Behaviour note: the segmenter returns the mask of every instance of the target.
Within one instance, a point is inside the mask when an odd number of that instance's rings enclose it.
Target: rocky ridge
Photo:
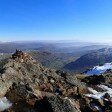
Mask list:
[[[90,88],[89,90],[88,88],[89,86],[94,89],[98,89],[97,85],[93,84],[88,84],[88,80],[92,81],[89,79],[85,79],[81,81],[76,78],[76,76],[68,74],[68,73],[62,71],[45,68],[37,62],[36,61],[32,59],[33,58],[26,53],[25,53],[19,50],[15,50],[17,51],[9,58],[2,61],[1,60],[0,67],[0,96],[1,98],[0,103],[4,106],[0,107],[0,111],[11,112],[100,112],[99,107],[102,111],[106,112],[105,109],[105,104],[103,105],[97,105],[97,103],[92,103],[97,100],[87,96],[87,94],[91,94]],[[102,91],[101,87],[99,91]],[[101,102],[98,99],[97,102]],[[92,105],[90,104],[96,104],[94,105],[90,106]],[[109,107],[108,111],[111,108]],[[90,101],[93,100],[93,102]]]
[[[70,74],[68,74],[64,72],[53,70],[46,68],[45,68],[39,64],[39,63],[34,60],[27,54],[21,51],[17,50],[16,51],[12,56],[12,57],[1,62],[0,73],[0,97],[6,97],[12,104],[12,106],[7,110],[10,112],[18,112],[22,111],[23,112],[34,111],[38,110],[38,112],[43,112],[46,110],[43,110],[44,103],[46,104],[46,108],[45,109],[49,108],[49,112],[51,107],[51,111],[56,112],[79,112],[80,110],[78,107],[80,105],[75,106],[76,101],[73,105],[72,102],[72,101],[67,97],[73,94],[79,95],[78,94],[86,88],[82,85],[82,87],[80,83],[75,76],[71,77]],[[79,86],[80,84],[80,88]]]

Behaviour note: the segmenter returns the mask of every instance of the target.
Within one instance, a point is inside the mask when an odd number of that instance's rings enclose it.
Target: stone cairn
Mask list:
[[[24,51],[18,50],[16,48],[16,52],[14,54],[13,53],[11,58],[19,62],[27,62],[31,60],[33,60],[31,56],[30,56],[26,53],[22,52]]]

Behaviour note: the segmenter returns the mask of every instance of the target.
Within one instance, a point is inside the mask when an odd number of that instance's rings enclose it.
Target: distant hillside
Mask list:
[[[112,62],[112,48],[104,48],[99,50],[98,50],[87,54],[82,56],[78,59],[77,60],[72,62],[68,64],[64,67],[65,70],[74,71],[79,71],[83,72],[85,70],[94,66],[99,65],[110,62]]]
[[[67,64],[77,59],[78,57],[77,58],[74,54],[70,53],[56,53],[45,51],[29,51],[28,53],[35,59],[39,62],[44,66],[50,68],[57,69],[61,69]]]

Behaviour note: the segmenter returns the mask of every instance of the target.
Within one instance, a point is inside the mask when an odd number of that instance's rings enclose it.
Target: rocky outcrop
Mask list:
[[[80,110],[76,104],[75,99],[72,98],[74,96],[82,93],[78,91],[81,86],[81,83],[79,83],[79,82],[76,77],[69,77],[71,76],[67,73],[61,72],[62,73],[57,73],[57,71],[46,68],[45,68],[35,61],[27,54],[19,50],[15,50],[17,51],[12,55],[12,57],[8,59],[3,63],[3,60],[0,72],[1,73],[0,80],[0,97],[6,97],[12,104],[11,108],[8,109],[9,112],[25,112],[32,111],[36,112],[36,111],[40,112],[44,112],[46,108],[50,112],[79,112]],[[70,96],[72,99],[73,100],[71,103]],[[46,105],[46,106],[44,109],[43,106]],[[80,84],[80,86],[78,86],[79,84]],[[84,86],[83,89],[85,89]],[[67,96],[67,100],[66,98]]]

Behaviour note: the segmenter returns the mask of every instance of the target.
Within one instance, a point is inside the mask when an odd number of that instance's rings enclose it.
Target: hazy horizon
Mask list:
[[[112,41],[106,41],[108,42],[104,41],[106,42],[96,41],[90,41],[76,40],[21,40],[17,41],[0,41],[0,43],[49,43],[47,44],[53,43],[51,44],[56,43],[61,43],[65,44],[72,43],[70,44],[76,43],[80,43],[85,44],[83,43],[94,45],[107,45],[111,46],[112,45]]]

